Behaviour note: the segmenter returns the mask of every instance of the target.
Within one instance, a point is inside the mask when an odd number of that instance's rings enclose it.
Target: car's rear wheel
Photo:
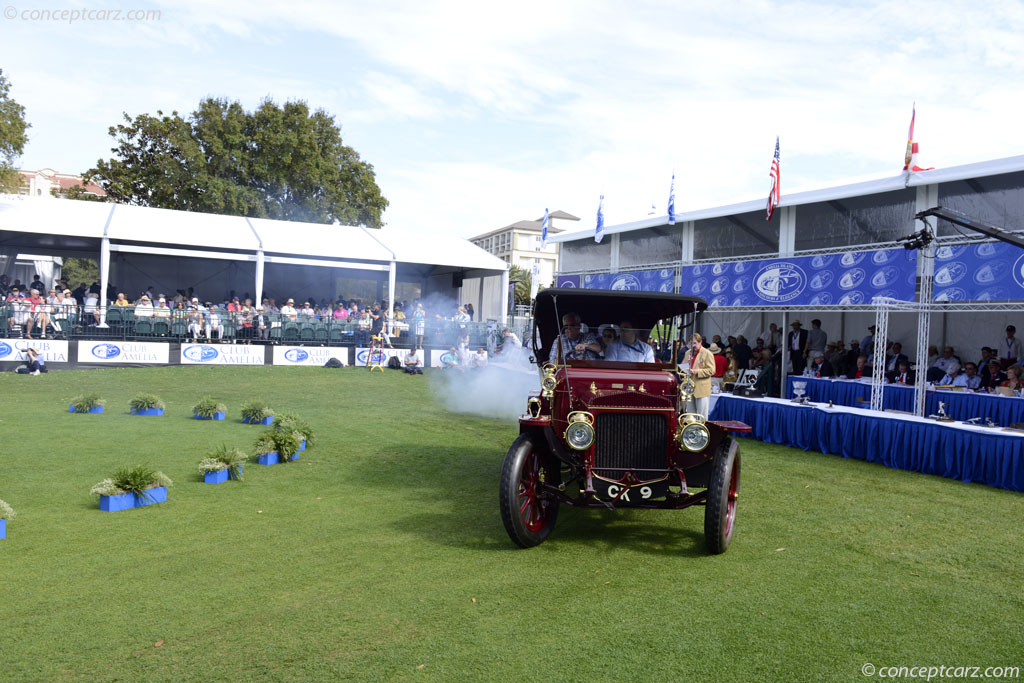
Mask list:
[[[705,515],[705,534],[708,551],[712,554],[720,554],[727,550],[731,542],[734,528],[737,500],[739,490],[741,458],[737,441],[732,438],[726,438],[721,445],[715,457],[707,497]]]
[[[500,504],[502,520],[508,534],[515,543],[524,548],[536,546],[545,540],[553,528],[557,515],[559,505],[557,501],[546,496],[543,491],[544,485],[557,486],[560,476],[558,463],[538,437],[530,434],[521,434],[512,445],[506,455],[501,475],[500,492]]]

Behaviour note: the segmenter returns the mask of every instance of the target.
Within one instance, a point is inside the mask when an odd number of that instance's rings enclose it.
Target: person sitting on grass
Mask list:
[[[464,371],[464,369],[460,363],[460,358],[456,348],[457,347],[451,346],[448,351],[443,354],[440,359],[441,369],[446,370],[456,370],[460,372]]]
[[[420,360],[417,349],[410,349],[407,353],[404,362],[404,372],[413,375],[422,375],[423,373]]]
[[[44,359],[39,354],[35,348],[29,347],[25,352],[25,365],[18,367],[15,371],[20,374],[26,374],[39,375],[47,372]]]

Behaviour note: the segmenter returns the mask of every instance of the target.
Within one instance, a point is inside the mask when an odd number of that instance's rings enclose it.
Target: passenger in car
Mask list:
[[[632,321],[621,321],[620,326],[620,337],[609,344],[605,354],[605,360],[609,361],[655,363],[653,350],[651,346],[639,338],[638,332],[635,328]]]

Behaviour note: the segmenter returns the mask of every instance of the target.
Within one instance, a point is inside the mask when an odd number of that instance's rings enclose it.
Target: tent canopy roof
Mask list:
[[[0,231],[22,233],[21,244],[55,249],[97,247],[104,235],[114,242],[129,242],[164,247],[213,249],[236,253],[256,253],[261,247],[265,253],[360,261],[413,263],[466,270],[506,271],[507,264],[464,239],[389,227],[378,230],[356,226],[334,225],[240,217],[86,201],[0,197]]]

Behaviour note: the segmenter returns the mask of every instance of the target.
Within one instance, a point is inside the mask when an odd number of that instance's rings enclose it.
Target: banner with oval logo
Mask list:
[[[98,341],[87,341],[83,340],[78,342],[77,363],[143,364],[169,364],[169,343],[149,342]]]
[[[180,364],[223,365],[264,365],[264,359],[265,351],[263,345],[213,344],[182,344]]]
[[[405,352],[398,349],[375,349],[373,353],[372,364],[386,366],[389,359],[393,356],[397,356],[400,360],[404,360]],[[356,347],[355,352],[355,366],[365,367],[372,362],[369,348]]]
[[[311,347],[289,346],[274,346],[272,362],[274,366],[324,366],[331,358],[335,358],[345,365],[349,365],[348,347]]]
[[[68,342],[63,340],[21,339],[2,339],[0,343],[0,362],[5,361],[21,362],[26,360],[25,349],[34,348],[46,364],[55,363],[67,363],[69,351]]]
[[[710,279],[706,276],[710,269],[706,264],[682,267],[681,292],[704,297],[712,307],[821,305],[851,304],[869,305],[876,296],[887,296],[906,301],[914,301],[916,296],[917,253],[901,249],[847,252],[843,254],[764,259],[715,265],[710,271],[719,275]],[[983,279],[989,275],[987,271],[979,275]]]
[[[1024,250],[1008,243],[997,242],[969,245],[961,245],[937,248],[933,292],[934,301],[939,302],[1000,301],[1024,299]]]
[[[616,291],[632,291],[675,292],[675,269],[661,269],[659,270],[636,271],[613,273],[587,274],[583,276],[583,288],[590,289],[604,289]],[[559,286],[564,286],[559,279]]]

